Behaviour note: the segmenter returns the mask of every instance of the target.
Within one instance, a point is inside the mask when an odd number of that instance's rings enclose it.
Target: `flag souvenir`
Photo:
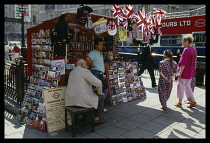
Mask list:
[[[129,30],[128,27],[128,23],[127,19],[124,19],[123,23],[122,21],[123,27],[124,29],[128,31]]]
[[[156,25],[156,23],[157,19],[156,21],[157,16],[156,15],[152,15],[154,16],[151,16],[151,22],[150,20],[151,25],[157,26]]]
[[[156,28],[156,15],[152,15],[154,16],[151,16],[150,27],[149,26],[149,31],[151,34],[155,34]]]
[[[116,25],[114,21],[109,21],[109,23],[107,27],[108,29],[108,34],[113,36],[114,35],[117,33],[117,29]]]
[[[161,19],[165,19],[165,14],[166,16],[167,12],[161,9],[155,8],[153,8],[153,14],[156,15],[160,15],[161,17]]]
[[[146,16],[144,30],[145,28],[145,34],[148,35],[149,35],[149,30],[151,17],[151,13],[147,13]]]
[[[126,18],[127,18],[127,14],[128,14],[126,7],[123,6],[120,10],[120,12],[121,12],[123,17]]]
[[[134,9],[133,8],[130,4],[126,6],[127,14],[127,18],[129,18],[130,22],[133,22],[134,18]]]
[[[162,35],[161,26],[162,28],[161,20],[161,16],[159,15],[157,15],[156,21],[157,19],[156,24],[156,33],[160,34],[161,35]]]
[[[134,17],[136,20],[136,22],[139,28],[142,24],[144,27],[145,17],[145,13],[144,6],[142,9],[137,12],[134,16]]]
[[[121,8],[119,12],[118,10],[118,17],[121,23],[122,21],[123,23],[124,19],[126,19],[126,18]]]
[[[111,11],[114,17],[116,18],[117,23],[118,27],[120,23],[120,20],[118,16],[118,12],[120,12],[120,8],[119,5],[115,4],[112,6],[112,7]]]

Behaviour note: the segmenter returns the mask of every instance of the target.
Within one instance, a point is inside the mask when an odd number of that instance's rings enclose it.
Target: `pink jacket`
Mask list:
[[[196,70],[196,64],[197,54],[197,50],[193,47],[185,47],[183,51],[182,56],[180,58],[178,65],[178,72],[180,68],[183,64],[185,67],[182,73],[181,78],[186,79],[188,79],[195,78]]]

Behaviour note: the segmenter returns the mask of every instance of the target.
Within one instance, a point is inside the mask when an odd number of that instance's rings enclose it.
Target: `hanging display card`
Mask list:
[[[51,63],[51,67],[53,71],[60,71],[60,75],[64,75],[65,73],[65,60],[63,59],[59,59],[61,60],[52,60]]]
[[[61,130],[65,128],[65,114],[64,116],[65,110],[65,96],[66,88],[65,86],[61,86],[59,87],[47,89],[44,89],[43,91],[43,95],[45,103],[46,119],[47,125],[47,129],[48,133],[49,133]]]

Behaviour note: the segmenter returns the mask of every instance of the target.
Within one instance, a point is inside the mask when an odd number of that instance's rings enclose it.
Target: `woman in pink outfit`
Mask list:
[[[192,47],[193,42],[194,38],[193,39],[192,35],[187,35],[182,39],[182,43],[184,47],[184,48],[183,52],[178,64],[177,75],[178,79],[177,92],[177,96],[179,99],[179,101],[175,106],[182,108],[182,100],[184,96],[184,91],[188,99],[189,97],[191,102],[190,105],[186,107],[191,108],[196,106],[196,104],[191,86],[190,85],[192,79],[195,78],[196,71],[196,67],[197,51],[194,47]]]

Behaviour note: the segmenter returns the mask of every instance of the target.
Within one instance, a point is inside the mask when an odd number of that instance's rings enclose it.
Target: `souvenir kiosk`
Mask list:
[[[28,76],[30,76],[30,83],[26,92],[19,115],[20,121],[28,125],[43,131],[48,130],[49,133],[63,129],[65,127],[64,123],[65,89],[66,84],[68,80],[68,76],[70,72],[75,66],[76,60],[80,58],[85,58],[89,51],[94,50],[93,40],[95,36],[103,38],[107,47],[110,48],[105,50],[108,53],[107,51],[111,51],[114,42],[113,37],[108,35],[107,32],[100,33],[96,34],[93,28],[85,28],[85,25],[81,25],[76,18],[76,14],[71,13],[67,13],[62,15],[65,19],[68,24],[70,37],[69,42],[64,42],[53,44],[51,40],[52,29],[56,27],[60,17],[48,20],[34,27],[27,29],[27,50],[28,72]],[[96,23],[99,19],[107,22],[114,21],[114,18],[104,16],[95,14],[91,14],[92,21]]]
[[[51,40],[52,29],[54,29],[59,21],[59,17],[45,21],[37,26],[27,29],[27,50],[28,72],[28,76],[30,76],[30,82],[23,101],[19,116],[21,122],[26,123],[26,125],[36,128],[43,131],[47,130],[49,133],[61,130],[65,128],[64,118],[65,98],[65,90],[69,74],[74,69],[76,61],[80,58],[85,58],[90,51],[94,49],[94,38],[97,37],[104,39],[104,45],[105,45],[103,53],[104,57],[106,73],[106,77],[109,93],[108,98],[113,106],[122,103],[123,103],[146,96],[142,81],[137,75],[137,62],[132,63],[128,61],[126,62],[122,61],[118,54],[118,32],[114,35],[109,35],[106,28],[103,30],[96,31],[97,28],[87,28],[86,26],[79,23],[74,13],[67,13],[62,15],[68,24],[69,29],[68,33],[70,38],[68,42],[64,41],[54,44]],[[91,18],[96,27],[101,20],[107,24],[115,21],[115,18],[105,16],[91,13]]]

